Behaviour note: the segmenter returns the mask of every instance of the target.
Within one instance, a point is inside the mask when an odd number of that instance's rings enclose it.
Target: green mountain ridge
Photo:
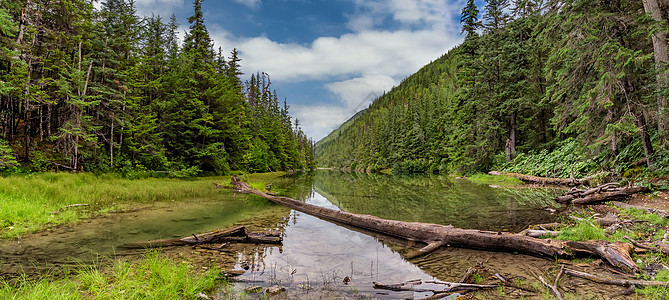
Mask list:
[[[666,100],[669,84],[658,79],[667,77],[667,64],[655,64],[651,32],[667,31],[667,11],[663,10],[663,20],[655,21],[646,13],[641,2],[625,1],[601,2],[579,1],[518,1],[507,10],[496,1],[488,1],[483,16],[484,22],[478,22],[478,15],[471,20],[472,29],[463,43],[408,77],[399,85],[373,102],[366,110],[345,123],[316,144],[316,158],[319,166],[375,170],[390,168],[403,172],[473,173],[503,167],[520,171],[542,170],[545,175],[569,175],[627,167],[643,158],[648,159],[656,170],[666,170],[669,164],[666,143]],[[477,11],[464,8],[463,21],[467,14]],[[512,17],[504,11],[513,11]]]

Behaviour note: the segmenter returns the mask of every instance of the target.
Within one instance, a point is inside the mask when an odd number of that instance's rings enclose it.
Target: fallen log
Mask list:
[[[650,191],[647,187],[637,186],[617,187],[615,183],[610,183],[586,190],[573,190],[565,193],[561,196],[557,197],[555,201],[562,203],[570,203],[582,205],[586,205],[608,201],[621,200],[626,198],[631,195],[642,192],[646,192]]]
[[[577,198],[580,198],[591,195],[595,193],[606,192],[619,187],[621,185],[618,183],[607,183],[587,190],[583,190],[574,188],[571,190],[556,198],[557,201],[561,203],[567,203]]]
[[[407,222],[382,219],[374,216],[351,213],[317,206],[292,199],[287,197],[273,196],[251,188],[247,183],[241,181],[234,175],[231,182],[235,191],[261,196],[273,202],[322,219],[390,235],[412,241],[417,241],[427,244],[419,253],[426,254],[441,247],[446,245],[495,251],[517,252],[542,257],[567,257],[585,253],[598,256],[624,271],[634,273],[638,272],[638,268],[629,255],[632,248],[630,244],[622,243],[610,243],[603,241],[574,242],[534,238],[519,234],[456,228],[452,226],[415,222]]]
[[[606,278],[591,274],[570,269],[565,268],[564,273],[568,275],[585,279],[601,284],[614,285],[626,287],[632,286],[643,287],[669,287],[669,282],[655,281],[636,280],[630,279],[618,279]]]
[[[397,284],[385,284],[377,282],[373,282],[374,288],[377,289],[382,289],[394,291],[403,291],[426,292],[431,292],[435,294],[443,293],[447,293],[459,291],[472,291],[476,290],[497,288],[499,285],[484,285],[476,284],[458,283],[438,281],[426,281],[425,284],[445,285],[442,289],[419,287],[424,284],[420,279],[406,282]]]
[[[281,233],[272,231],[261,233],[250,232],[243,226],[236,226],[229,228],[215,231],[182,238],[178,238],[154,240],[142,242],[137,242],[120,245],[119,248],[130,249],[156,248],[161,247],[181,246],[186,245],[209,244],[242,243],[265,244],[276,244],[282,242]]]
[[[511,173],[496,171],[490,171],[488,174],[496,176],[504,176],[517,178],[525,182],[536,183],[544,185],[548,184],[551,185],[564,185],[573,186],[583,184],[588,184],[593,178],[599,174],[594,175],[578,179],[570,178],[555,178],[541,177],[535,176],[516,173]]]

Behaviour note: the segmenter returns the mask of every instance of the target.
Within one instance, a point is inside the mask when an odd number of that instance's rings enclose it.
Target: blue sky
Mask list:
[[[267,72],[271,77],[273,87],[282,99],[286,97],[292,115],[300,120],[301,128],[315,140],[319,140],[358,111],[368,106],[375,96],[387,91],[424,65],[437,58],[462,41],[459,19],[465,0],[212,0],[204,0],[203,7],[206,24],[217,48],[221,47],[228,54],[234,47],[240,51],[245,79],[255,72]],[[187,17],[192,15],[192,0],[135,0],[139,16],[158,14],[167,19],[174,12],[180,24],[182,35],[188,28]]]

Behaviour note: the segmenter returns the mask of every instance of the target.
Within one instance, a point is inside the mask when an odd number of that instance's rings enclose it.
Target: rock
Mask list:
[[[286,289],[277,285],[270,287],[265,290],[266,294],[270,297],[277,295],[284,292]]]

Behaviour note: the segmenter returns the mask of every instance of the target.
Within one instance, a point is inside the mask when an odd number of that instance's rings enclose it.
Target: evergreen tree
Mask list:
[[[467,38],[477,35],[476,30],[482,25],[478,20],[479,11],[474,1],[475,0],[468,0],[466,6],[463,8],[460,21],[463,25],[462,32],[465,33]]]

